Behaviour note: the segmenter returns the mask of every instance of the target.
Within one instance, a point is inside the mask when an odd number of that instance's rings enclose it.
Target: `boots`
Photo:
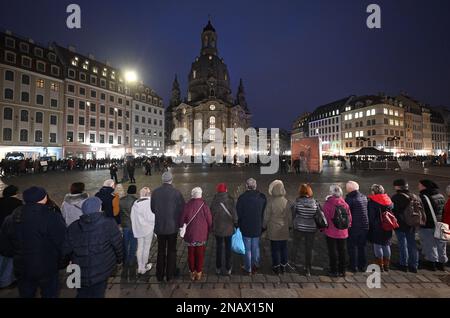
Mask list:
[[[197,274],[195,271],[193,272],[191,272],[191,280],[194,281],[196,280]]]
[[[202,272],[198,272],[196,275],[196,280],[199,281],[202,279]]]
[[[383,258],[376,258],[374,262],[372,262],[380,267],[380,271],[383,272],[384,272],[384,267]]]
[[[388,258],[384,258],[383,261],[383,268],[385,272],[389,272],[390,268],[390,259]]]
[[[440,271],[445,271],[445,263],[443,263],[437,262],[436,265],[436,269]]]

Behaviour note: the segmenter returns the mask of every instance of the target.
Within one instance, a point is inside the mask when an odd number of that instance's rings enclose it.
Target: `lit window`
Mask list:
[[[351,113],[349,116],[348,114],[348,119],[351,120],[353,119],[353,117]]]
[[[376,114],[376,110],[374,109],[371,110],[371,115],[375,115]]]
[[[388,109],[386,108],[383,109],[384,114],[388,115]]]
[[[357,113],[359,112],[355,113],[355,119],[359,118],[359,113]]]
[[[93,70],[93,73],[97,74],[98,72],[98,68],[97,67],[93,67],[92,72]]]
[[[39,79],[37,80],[36,81],[36,87],[39,88],[44,88],[44,81],[43,79]]]
[[[347,131],[345,134],[345,138],[348,139],[349,137],[349,135]]]
[[[394,115],[398,117],[399,116],[399,112],[397,110],[396,112],[395,110]]]
[[[394,113],[392,109],[389,110],[389,115],[393,115]]]
[[[392,119],[389,120],[389,125],[393,126],[394,124],[394,120]]]
[[[51,90],[57,92],[59,89],[59,85],[56,83],[51,83]]]
[[[355,135],[356,137],[360,137],[360,135],[359,131],[356,131]]]
[[[367,110],[366,112],[366,116],[370,116],[371,113],[370,110]]]

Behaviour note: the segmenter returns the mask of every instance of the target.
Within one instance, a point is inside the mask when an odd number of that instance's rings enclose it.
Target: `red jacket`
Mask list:
[[[442,222],[447,224],[450,225],[450,199],[448,199],[445,205],[444,209],[443,218]]]
[[[180,220],[180,228],[185,224],[187,224],[192,220],[189,226],[187,227],[186,232],[184,237],[184,241],[188,243],[201,242],[206,242],[208,239],[208,235],[212,228],[212,215],[209,208],[206,203],[203,199],[192,199],[186,203],[186,204]],[[194,219],[193,218],[203,203],[203,206],[200,211]]]

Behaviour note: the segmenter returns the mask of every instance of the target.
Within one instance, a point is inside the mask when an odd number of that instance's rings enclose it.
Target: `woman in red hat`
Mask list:
[[[213,220],[213,231],[216,238],[216,274],[219,275],[222,273],[222,257],[225,253],[225,272],[227,275],[231,275],[232,266],[231,265],[231,238],[234,232],[234,228],[237,223],[237,214],[234,199],[229,194],[225,183],[219,183],[216,188],[217,192],[214,197],[210,206]]]

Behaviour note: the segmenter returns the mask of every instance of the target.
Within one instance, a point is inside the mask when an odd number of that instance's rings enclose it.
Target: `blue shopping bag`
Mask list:
[[[245,246],[243,240],[242,234],[240,230],[241,229],[236,229],[236,230],[232,237],[232,250],[233,252],[241,255],[245,255]]]

